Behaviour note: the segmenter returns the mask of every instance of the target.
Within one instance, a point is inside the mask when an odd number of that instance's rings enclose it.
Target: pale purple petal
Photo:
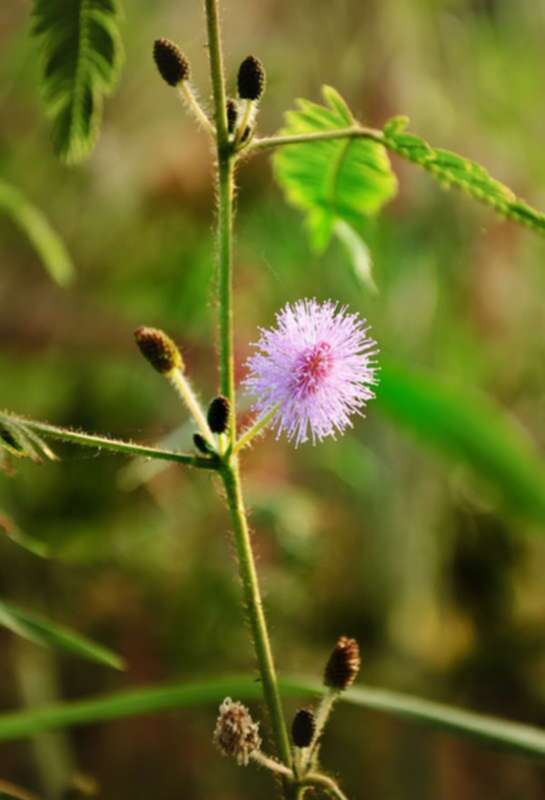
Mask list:
[[[319,303],[313,299],[305,299],[285,306],[276,316],[276,328],[262,329],[259,341],[254,345],[256,352],[247,362],[249,373],[244,382],[246,392],[255,397],[254,410],[262,415],[278,404],[279,410],[273,421],[277,434],[286,433],[288,439],[298,445],[310,439],[314,442],[343,431],[352,424],[349,418],[356,413],[361,414],[366,402],[375,396],[371,388],[376,382],[376,366],[373,358],[377,352],[376,342],[366,335],[368,330],[365,320],[330,301]]]

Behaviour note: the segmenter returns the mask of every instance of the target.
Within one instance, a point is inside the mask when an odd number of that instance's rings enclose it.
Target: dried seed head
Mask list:
[[[309,746],[313,738],[315,730],[315,719],[313,711],[309,709],[299,709],[295,715],[292,725],[292,739],[295,746],[300,748],[304,748]]]
[[[154,41],[153,56],[160,74],[167,84],[171,86],[176,86],[181,82],[190,78],[190,64],[177,45],[165,38],[161,38]]]
[[[228,129],[228,133],[234,133],[236,125],[238,116],[238,108],[237,104],[235,100],[229,97],[226,104],[226,109]]]
[[[336,645],[331,654],[326,666],[324,676],[324,682],[327,687],[341,691],[349,687],[353,682],[359,671],[361,663],[358,642],[355,640],[342,635],[337,641]]]
[[[263,94],[265,86],[265,72],[261,61],[250,54],[240,65],[238,75],[238,94],[241,99],[258,100]]]
[[[221,434],[225,432],[229,424],[230,408],[229,400],[225,397],[220,395],[212,400],[208,409],[207,416],[208,425],[213,433]]]
[[[164,374],[168,373],[177,368],[183,370],[184,366],[181,354],[177,346],[162,330],[154,328],[142,326],[137,329],[134,334],[136,342],[142,354],[151,365],[159,372]]]
[[[223,755],[235,758],[238,764],[246,766],[249,762],[250,758],[261,747],[261,739],[258,732],[259,724],[253,721],[247,708],[239,702],[233,702],[230,698],[226,698],[220,706],[219,712],[214,733],[214,742]]]

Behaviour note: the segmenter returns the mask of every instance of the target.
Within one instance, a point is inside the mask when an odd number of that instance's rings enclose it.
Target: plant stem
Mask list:
[[[371,140],[381,144],[385,144],[385,139],[382,131],[356,125],[352,127],[309,133],[280,136],[267,137],[255,140],[246,152],[250,154],[255,152],[293,144],[302,144],[323,141],[351,138],[363,138]]]
[[[232,251],[234,172],[234,160],[232,155],[222,153],[218,148],[218,176],[219,180],[218,197],[218,237],[219,259],[219,328],[220,350],[220,379],[221,393],[229,400],[231,421],[229,428],[230,444],[234,446],[236,439],[236,405],[234,371],[233,322]]]
[[[260,433],[264,430],[276,415],[279,409],[279,404],[277,404],[261,417],[250,427],[244,432],[236,444],[233,450],[233,454],[235,454],[251,443],[252,440]]]
[[[119,453],[176,462],[195,467],[214,470],[219,467],[217,461],[188,454],[184,454],[158,448],[145,446],[126,441],[72,430],[9,414],[1,414],[0,419],[0,425],[3,419],[20,424],[23,428],[35,431],[47,437],[79,445],[92,447]]]
[[[197,121],[210,135],[214,136],[214,128],[203,109],[199,103],[191,86],[188,81],[183,81],[178,89],[179,96],[184,104],[194,116]]]
[[[232,519],[235,544],[246,609],[248,615],[266,703],[269,711],[278,753],[286,766],[291,767],[292,757],[280,697],[278,684],[260,592],[241,489],[238,465],[235,458],[230,464],[225,464],[221,470],[228,505]]]
[[[334,780],[320,773],[309,773],[303,780],[304,784],[310,786],[320,786],[331,795],[338,800],[347,800],[346,796],[337,785]]]
[[[209,444],[214,445],[214,436],[210,429],[206,418],[188,379],[183,372],[178,367],[166,374],[167,379],[185,404],[201,433]]]
[[[213,89],[217,144],[218,174],[218,215],[219,283],[218,288],[219,306],[220,383],[222,393],[229,401],[231,409],[230,443],[233,448],[236,441],[236,416],[233,343],[232,258],[234,172],[235,158],[232,145],[229,141],[227,124],[225,83],[220,35],[218,0],[205,0],[211,80]],[[245,603],[250,622],[265,700],[269,712],[278,754],[286,767],[291,768],[292,758],[261,598],[241,489],[237,456],[222,461],[221,473],[233,526],[236,550]],[[295,791],[288,778],[283,778],[286,797],[292,796]]]

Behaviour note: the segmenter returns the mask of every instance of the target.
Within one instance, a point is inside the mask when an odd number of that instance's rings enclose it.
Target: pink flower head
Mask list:
[[[262,415],[278,405],[278,411],[273,420],[278,436],[284,431],[290,441],[295,441],[296,446],[312,438],[313,443],[351,426],[350,416],[360,412],[368,400],[375,396],[370,386],[376,383],[374,357],[377,351],[375,341],[367,336],[368,327],[363,319],[330,301],[320,303],[313,299],[305,299],[285,306],[276,316],[276,327],[268,330],[262,329],[259,341],[254,345],[258,351],[246,362],[250,372],[243,383],[247,391],[256,398],[254,409]]]

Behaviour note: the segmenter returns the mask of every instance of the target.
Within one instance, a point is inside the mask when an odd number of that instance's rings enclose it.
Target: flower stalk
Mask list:
[[[212,83],[216,129],[218,184],[218,208],[217,223],[219,271],[218,282],[219,316],[220,392],[227,399],[231,412],[231,424],[228,432],[230,448],[236,444],[236,407],[234,371],[232,257],[234,175],[236,157],[228,134],[225,82],[220,34],[218,0],[205,0],[205,6],[211,79]],[[242,493],[237,458],[225,456],[220,470],[233,528],[234,539],[245,604],[250,624],[264,694],[278,754],[288,770],[291,766],[292,758],[268,632],[263,608]],[[284,777],[286,797],[291,793],[289,779]]]

